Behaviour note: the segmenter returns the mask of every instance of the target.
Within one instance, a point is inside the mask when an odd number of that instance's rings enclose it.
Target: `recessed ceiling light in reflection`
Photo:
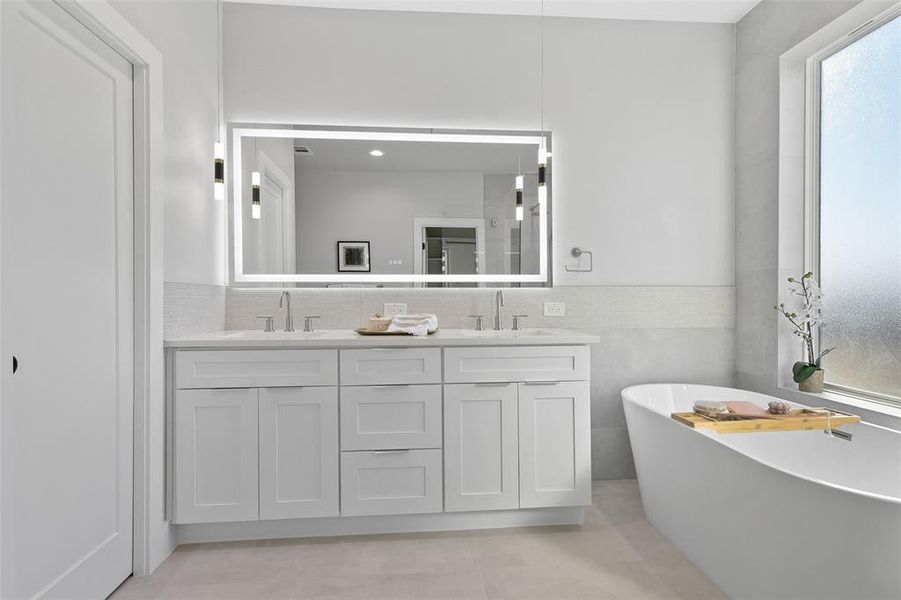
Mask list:
[[[376,149],[375,149],[371,151],[370,150],[370,155],[376,157],[380,157],[384,155],[384,152],[380,150]]]

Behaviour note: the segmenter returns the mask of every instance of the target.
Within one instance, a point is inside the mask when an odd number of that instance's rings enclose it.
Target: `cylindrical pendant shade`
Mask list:
[[[253,219],[260,219],[261,215],[261,192],[260,188],[261,176],[258,171],[252,171],[251,176],[252,192],[251,215]]]

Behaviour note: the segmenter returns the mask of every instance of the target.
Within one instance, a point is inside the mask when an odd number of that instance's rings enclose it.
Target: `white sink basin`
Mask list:
[[[485,330],[481,331],[471,330],[461,330],[462,336],[481,338],[516,338],[542,336],[553,336],[555,332],[541,329],[523,329],[515,331],[509,330],[496,331],[494,330]]]
[[[224,334],[222,337],[227,339],[254,340],[268,339],[277,340],[300,340],[313,339],[321,336],[325,333],[324,331],[302,332],[287,332],[281,331],[267,332],[252,330],[242,330]]]

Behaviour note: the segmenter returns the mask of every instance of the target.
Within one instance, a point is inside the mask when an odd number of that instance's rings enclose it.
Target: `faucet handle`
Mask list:
[[[475,330],[478,331],[482,331],[483,329],[483,315],[469,315],[469,318],[472,318],[476,320],[475,326]]]
[[[519,324],[519,320],[523,318],[527,318],[529,316],[527,315],[513,315],[512,320],[513,318],[513,323],[512,330],[516,331],[520,329]]]
[[[304,332],[313,332],[313,319],[318,319],[322,317],[319,315],[306,315],[304,318]]]
[[[274,316],[257,316],[256,319],[265,319],[264,328],[264,332],[273,332],[275,331],[273,322]]]

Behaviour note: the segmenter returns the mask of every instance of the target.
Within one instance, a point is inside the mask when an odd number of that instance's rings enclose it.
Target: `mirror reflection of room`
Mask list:
[[[539,272],[539,230],[537,148],[536,144],[348,140],[277,137],[244,137],[241,144],[243,269],[248,274],[304,274],[325,275],[351,273],[382,275],[497,275],[535,274]],[[475,287],[475,282],[426,282],[427,287]]]

